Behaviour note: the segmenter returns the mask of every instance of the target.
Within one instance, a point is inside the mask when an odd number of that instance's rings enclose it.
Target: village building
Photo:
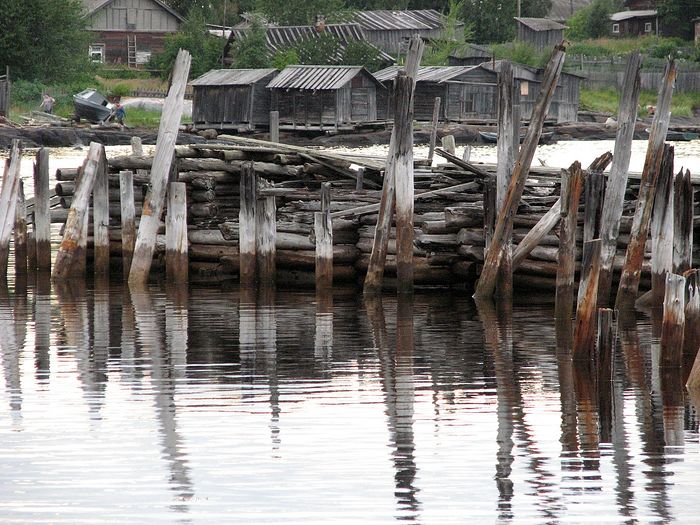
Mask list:
[[[280,129],[324,130],[329,129],[354,129],[357,125],[377,121],[377,93],[385,90],[384,86],[362,66],[288,66],[266,86],[271,90],[271,109],[279,112]]]
[[[492,57],[491,51],[485,47],[470,43],[466,43],[451,53],[448,58],[448,65],[453,66],[469,66],[478,65],[488,60]]]
[[[647,10],[621,11],[610,15],[611,25],[611,35],[614,37],[625,38],[650,35],[660,35],[659,19],[657,9]]]
[[[550,10],[546,17],[557,22],[564,23],[575,14],[575,13],[591,4],[593,0],[552,0]]]
[[[193,88],[193,105],[192,120],[195,128],[243,131],[269,127],[269,119],[271,95],[266,85],[278,74],[278,69],[219,69],[210,71],[189,83]]]
[[[385,10],[359,11],[354,14],[355,19],[361,27],[369,42],[385,52],[395,56],[399,55],[405,51],[409,39],[417,33],[423,40],[431,40],[445,37],[446,21],[445,16],[433,9],[423,10],[405,10],[397,11]],[[464,29],[464,23],[459,21],[454,29],[456,35],[463,35]]]
[[[517,40],[523,42],[530,44],[540,51],[551,48],[556,45],[560,44],[563,40],[563,31],[566,26],[550,19],[542,18],[530,18],[516,17],[517,29]]]
[[[161,0],[83,0],[83,4],[86,21],[86,28],[92,36],[88,54],[93,62],[127,64],[130,68],[146,64],[152,55],[163,51],[166,36],[177,32],[184,18]]]

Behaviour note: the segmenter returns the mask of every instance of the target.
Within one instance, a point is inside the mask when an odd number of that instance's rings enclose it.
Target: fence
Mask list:
[[[138,88],[131,91],[130,96],[134,97],[153,98],[164,98],[168,95],[166,90],[150,89],[142,89]],[[185,99],[192,99],[193,92],[191,86],[187,86],[185,94]]]

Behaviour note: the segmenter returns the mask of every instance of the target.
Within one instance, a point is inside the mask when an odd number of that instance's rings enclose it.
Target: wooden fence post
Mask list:
[[[256,270],[256,215],[257,193],[257,179],[253,162],[249,161],[244,163],[241,168],[240,183],[239,239],[240,263],[240,269],[239,273],[241,286],[249,287],[254,285]]]
[[[602,251],[599,301],[599,305],[607,305],[609,299],[612,280],[613,263],[617,247],[617,241],[624,204],[624,198],[627,187],[628,173],[632,143],[634,135],[640,89],[641,54],[637,51],[630,55],[626,67],[624,88],[620,101],[617,132],[612,166],[608,180],[601,216],[600,235],[602,242]]]
[[[274,196],[266,196],[259,199],[256,204],[255,213],[256,225],[255,223],[256,245],[255,250],[257,278],[259,284],[268,287],[274,287],[276,282],[276,205]],[[266,181],[260,181],[260,189],[271,185]]]
[[[20,174],[21,152],[22,148],[20,140],[14,139],[12,143],[12,147],[9,159],[5,165],[5,169],[0,192],[0,281],[5,281],[8,272],[9,250],[10,239],[15,221],[15,212],[17,204],[20,179]]]
[[[270,142],[279,143],[279,111],[270,111],[270,117],[269,115],[270,123]]]
[[[441,97],[435,97],[430,134],[429,145],[428,157],[428,161],[429,165],[432,165],[436,143],[437,138],[437,134],[441,101]]]
[[[136,243],[129,276],[129,286],[144,286],[147,282],[151,267],[157,232],[159,226],[167,189],[167,185],[176,141],[184,104],[184,97],[191,60],[190,53],[181,49],[176,59],[173,71],[171,87],[164,103],[163,116],[160,123],[155,153],[152,166],[149,192],[144,199]]]
[[[586,276],[586,281],[583,287],[584,293],[583,297],[579,299],[578,304],[574,334],[574,340],[573,359],[579,361],[590,361],[595,341],[596,327],[595,328],[596,318],[598,285],[600,269],[601,239],[590,240],[591,245],[587,251],[588,257],[582,261],[582,266],[590,266]]]
[[[573,297],[575,266],[576,240],[576,232],[578,221],[580,199],[583,186],[583,173],[577,160],[567,171],[562,172],[562,190],[561,223],[556,282],[555,310],[558,319],[571,319],[573,307]]]
[[[122,260],[123,272],[125,280],[128,280],[136,238],[135,213],[134,193],[133,184],[133,172],[129,171],[121,171],[119,174],[120,186],[121,232]]]
[[[507,237],[512,228],[513,220],[517,212],[536,147],[539,141],[545,117],[549,108],[563,65],[565,57],[565,48],[562,44],[555,47],[546,69],[524,142],[518,156],[512,176],[505,203],[498,218],[494,232],[493,241],[488,251],[481,274],[476,286],[475,297],[483,298],[492,297],[496,286],[498,273],[507,243]]]
[[[189,266],[187,226],[187,209],[186,186],[185,182],[170,182],[168,188],[168,196],[166,222],[166,277],[168,281],[176,283],[187,283]]]
[[[330,183],[323,183],[321,189],[321,212],[314,213],[315,253],[315,278],[317,291],[331,288],[333,281],[333,240],[332,221],[330,215]]]
[[[661,348],[661,359],[660,366],[666,368],[680,368],[682,364],[683,341],[685,322],[685,277],[669,273],[666,277],[665,296],[663,304],[663,318],[660,342]]]
[[[98,170],[96,174],[93,189],[93,258],[95,275],[99,277],[109,275],[109,191],[108,170],[106,154],[103,147],[101,150],[101,157]]]
[[[75,191],[65,226],[64,235],[59,248],[53,270],[52,277],[53,281],[84,276],[85,267],[84,262],[89,220],[89,202],[96,175],[99,171],[104,146],[92,141],[82,173],[77,180]]]
[[[51,228],[49,178],[49,150],[46,148],[41,148],[37,153],[34,168],[34,224],[33,228],[36,247],[36,268],[41,272],[51,272]]]
[[[15,211],[14,234],[15,262],[15,271],[16,275],[27,275],[28,248],[27,229],[27,212],[23,181],[20,179],[18,188],[17,201]]]

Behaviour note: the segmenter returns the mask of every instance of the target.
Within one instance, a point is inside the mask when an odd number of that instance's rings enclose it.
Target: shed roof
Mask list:
[[[217,69],[209,71],[191,82],[190,85],[197,86],[244,85],[249,85],[259,81],[272,74],[278,70],[270,67],[265,69]]]
[[[385,10],[359,11],[353,14],[363,29],[372,31],[379,30],[426,30],[439,29],[445,26],[444,15],[433,9],[426,9],[424,10],[407,10],[397,11]]]
[[[284,48],[295,46],[301,42],[314,38],[318,38],[319,34],[313,26],[269,26],[265,28],[268,48],[273,54]],[[342,24],[326,24],[324,30],[337,38],[342,47],[353,41],[367,41],[360,25],[356,23],[344,23]],[[235,40],[245,39],[248,29],[234,28],[233,27],[231,32],[231,37]],[[379,54],[381,59],[385,62],[394,63],[394,58],[386,53],[378,49]]]
[[[341,88],[359,74],[364,73],[381,87],[385,87],[362,66],[326,66],[304,65],[296,65],[287,67],[266,86],[271,89],[329,90],[335,90]]]
[[[416,82],[432,82],[439,83],[448,81],[473,69],[480,66],[421,66],[418,70]],[[374,73],[375,78],[381,82],[392,80],[396,77],[403,66],[391,66]]]
[[[617,22],[619,21],[636,18],[643,18],[654,17],[658,14],[657,10],[636,10],[632,11],[625,11],[614,13],[610,15],[610,20]]]
[[[458,58],[469,58],[482,57],[487,58],[492,56],[491,51],[486,47],[470,43],[466,43],[448,55],[451,57]]]
[[[539,32],[539,31],[560,30],[566,29],[567,26],[546,18],[531,18],[515,17],[515,20],[533,30]]]
[[[113,2],[115,0],[82,0],[85,16],[89,16],[95,13],[95,12]],[[182,16],[161,0],[151,0],[182,22],[186,19]]]

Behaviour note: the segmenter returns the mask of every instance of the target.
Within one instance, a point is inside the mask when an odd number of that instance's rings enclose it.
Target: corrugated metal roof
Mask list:
[[[547,17],[548,18],[557,21],[563,21],[568,19],[575,13],[581,9],[591,4],[593,0],[552,0],[552,5]]]
[[[614,13],[610,15],[610,20],[615,21],[615,22],[634,18],[651,17],[657,16],[658,13],[657,10],[637,10],[633,11],[625,11]]]
[[[192,81],[189,85],[198,86],[227,85],[249,85],[259,81],[278,71],[272,67],[266,69],[221,69],[211,70],[203,75]]]
[[[559,30],[566,29],[567,26],[551,20],[544,18],[520,18],[516,17],[515,20],[519,22],[528,27],[534,31],[538,31]]]
[[[492,52],[488,48],[474,44],[466,43],[448,55],[451,57],[464,59],[465,58],[476,58],[481,57],[488,58],[492,56]]]
[[[418,71],[416,82],[432,82],[439,83],[448,81],[465,73],[479,66],[421,66]],[[374,73],[375,78],[381,82],[390,81],[394,79],[403,66],[391,66]]]
[[[86,16],[90,16],[98,10],[104,7],[115,0],[82,0],[82,3]],[[155,3],[178,19],[180,21],[184,21],[184,17],[183,17],[173,9],[161,0],[151,0]]]
[[[354,13],[355,19],[359,22],[363,29],[372,31],[381,30],[425,30],[440,29],[444,27],[445,23],[443,15],[434,9],[427,9],[425,10],[413,10],[395,11],[387,10],[359,11]]]
[[[292,47],[306,40],[318,38],[319,34],[313,26],[281,26],[277,27],[266,27],[266,36],[268,49],[273,55],[282,49]],[[368,42],[359,24],[355,23],[345,23],[343,24],[326,24],[324,30],[337,38],[341,45],[342,52],[347,44],[354,41],[361,41]],[[232,36],[234,40],[244,39],[248,29],[239,29],[234,27],[232,30]],[[382,51],[378,49],[382,61],[392,63],[394,62],[394,58]]]
[[[379,85],[383,87],[363,66],[325,66],[299,65],[297,66],[288,66],[267,85],[268,88],[314,90],[334,90],[342,87],[363,71]]]

